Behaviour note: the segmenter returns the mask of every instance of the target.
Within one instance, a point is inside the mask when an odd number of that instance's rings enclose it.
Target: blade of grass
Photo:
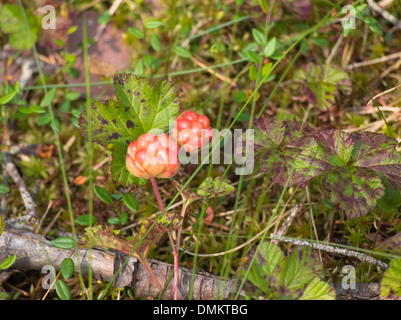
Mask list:
[[[368,95],[370,99],[374,104],[378,110],[378,111],[386,126],[389,133],[390,138],[393,138],[392,132],[387,122],[385,117],[382,112],[379,106],[376,102],[371,96],[367,90],[357,81],[353,79],[354,82]]]
[[[85,73],[86,95],[86,108],[88,111],[88,167],[89,197],[89,221],[93,221],[93,154],[92,129],[92,108],[90,108],[91,100],[90,84],[89,65],[88,45],[87,30],[87,14],[85,13],[83,17],[83,24],[82,28],[83,38],[83,49],[84,59]],[[92,279],[93,276],[92,271],[92,232],[88,232],[88,262],[89,266],[88,273],[88,282],[89,300],[93,300]],[[87,228],[91,229],[92,225]]]

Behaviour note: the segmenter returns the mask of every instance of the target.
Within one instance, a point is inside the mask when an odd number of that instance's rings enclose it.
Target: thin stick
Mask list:
[[[331,253],[338,254],[359,259],[360,261],[369,263],[377,266],[383,269],[388,269],[389,265],[366,254],[359,252],[350,250],[345,248],[337,247],[325,244],[314,242],[302,240],[292,239],[285,237],[273,234],[271,234],[270,237],[271,239],[278,240],[282,242],[290,243],[299,246],[303,246],[310,247],[314,249],[325,251]]]
[[[401,87],[401,83],[400,85],[398,85],[385,91],[378,94],[368,101],[367,105],[365,106],[369,106],[369,104],[373,103],[373,100],[376,99],[376,98],[388,93],[396,89]]]
[[[346,69],[349,70],[361,67],[368,66],[374,64],[376,64],[388,61],[389,60],[396,59],[401,57],[401,52],[396,52],[398,53],[390,54],[390,55],[379,58],[374,59],[372,60],[364,61],[352,64],[347,66]]]
[[[290,212],[286,219],[281,226],[277,233],[277,235],[282,236],[286,234],[295,217],[299,211],[300,206],[298,205],[296,205]],[[277,240],[272,240],[273,245],[274,244],[278,244],[279,241]]]
[[[141,261],[145,268],[148,272],[158,288],[161,293],[163,290],[158,280],[153,272],[153,271],[148,262],[146,258],[142,260]]]
[[[367,3],[370,8],[374,11],[378,13],[384,18],[389,21],[394,25],[394,28],[398,28],[401,29],[401,22],[395,17],[391,14],[385,10],[378,4],[375,1],[371,0],[367,0]]]
[[[171,232],[168,232],[169,240],[170,240],[173,251],[174,261],[174,300],[178,300],[178,251],[177,251],[172,237]],[[164,210],[164,207],[162,202],[155,178],[151,178],[152,185],[159,205],[161,212],[165,211]]]

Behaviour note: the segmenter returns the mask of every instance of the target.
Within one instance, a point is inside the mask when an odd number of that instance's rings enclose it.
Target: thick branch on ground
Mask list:
[[[64,258],[70,257],[71,250],[65,250],[54,247],[49,241],[42,237],[31,233],[18,233],[6,229],[0,237],[0,260],[15,254],[17,259],[12,268],[23,271],[30,270],[41,270],[46,265],[52,265],[58,271]],[[131,258],[124,267],[122,271],[116,279],[115,287],[127,286],[132,287],[136,298],[158,298],[158,289],[143,265],[136,258]],[[115,258],[119,256],[108,252],[92,249],[92,272],[95,279],[108,282],[112,280],[115,270],[117,270],[121,264],[121,259]],[[198,300],[214,299],[219,285],[219,277],[204,273],[196,273],[193,288],[193,299]],[[148,260],[150,265],[160,284],[164,286],[173,270],[173,266],[156,260]],[[179,268],[179,299],[188,299],[191,286],[192,271],[184,268]],[[224,299],[229,298],[233,292],[235,282],[232,278],[220,284],[220,292],[224,291]],[[88,250],[84,249],[79,249],[78,253],[80,258],[81,269],[84,276],[88,275]],[[163,296],[164,299],[173,299],[173,283],[171,280]],[[71,255],[77,267],[76,254]],[[222,289],[226,286],[225,290]]]

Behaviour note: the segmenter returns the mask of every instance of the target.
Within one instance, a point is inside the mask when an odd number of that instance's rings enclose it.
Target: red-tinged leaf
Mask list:
[[[339,205],[341,209],[345,210],[349,217],[358,217],[366,214],[376,207],[377,203],[385,194],[385,183],[389,183],[392,187],[401,188],[401,155],[396,149],[397,141],[382,134],[367,132],[349,134],[336,129],[318,131],[304,148],[295,161],[295,180],[297,184],[303,185],[312,178],[317,176],[322,175],[327,189],[331,192],[330,197],[332,202]]]
[[[352,87],[348,74],[339,67],[331,64],[324,67],[320,67],[314,64],[309,64],[304,68],[297,71],[294,75],[294,80],[301,82],[305,84],[305,89],[304,89],[310,103],[317,106],[320,110],[324,111],[331,107],[335,102],[335,98],[339,95],[339,91],[349,92]]]
[[[280,123],[266,118],[262,118],[254,121],[255,129],[255,133],[254,137],[255,143],[255,154],[257,157],[261,172],[269,172],[271,178],[282,185],[285,185],[294,162],[301,150],[300,148],[305,145],[310,138],[316,131],[307,125],[302,126],[302,123],[286,121]],[[297,181],[292,178],[288,184],[292,185]]]

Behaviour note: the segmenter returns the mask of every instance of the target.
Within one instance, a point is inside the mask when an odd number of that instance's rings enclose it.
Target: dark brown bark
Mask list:
[[[51,265],[58,271],[64,258],[69,257],[72,250],[59,249],[53,246],[48,240],[41,236],[29,232],[21,233],[6,229],[0,237],[0,261],[11,255],[17,255],[17,260],[11,268],[22,271],[33,270],[41,270],[46,265]],[[158,298],[158,288],[143,265],[136,259],[131,257],[117,277],[114,286],[119,287],[127,286],[134,289],[135,298]],[[92,249],[92,272],[94,279],[108,282],[112,280],[114,273],[119,267],[123,261],[119,255],[101,250]],[[219,281],[219,277],[206,273],[196,273],[193,288],[193,299],[198,300],[215,299]],[[164,262],[148,259],[149,263],[160,284],[163,288],[173,270],[173,266]],[[191,285],[192,271],[179,267],[179,299],[188,299]],[[88,276],[88,249],[78,249],[81,268],[83,276]],[[235,282],[232,278],[220,283],[220,293],[226,285],[222,299],[229,298],[233,294]],[[173,284],[171,280],[164,294],[163,299],[173,299]],[[72,255],[77,271],[77,253]]]

